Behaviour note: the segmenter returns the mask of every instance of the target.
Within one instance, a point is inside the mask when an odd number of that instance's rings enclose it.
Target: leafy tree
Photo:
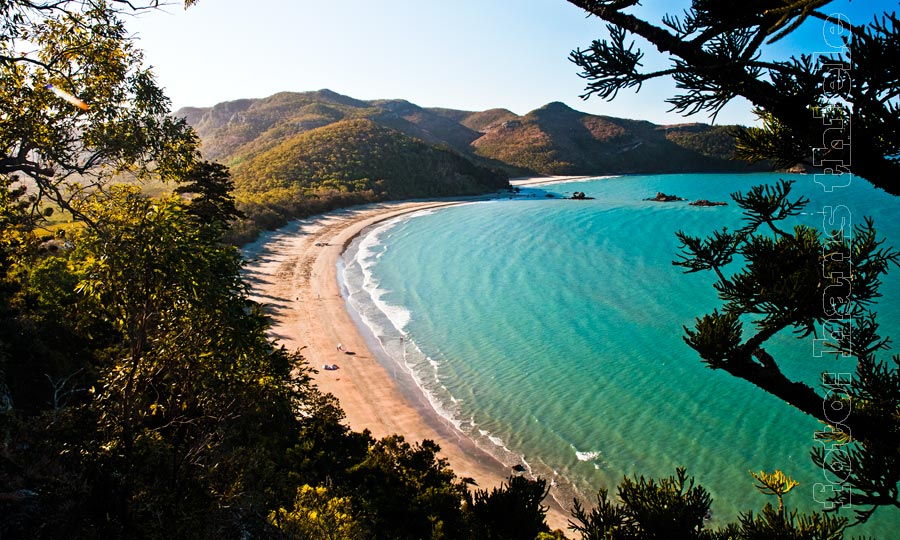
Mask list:
[[[29,240],[30,230],[24,225],[28,221],[26,212],[27,202],[21,200],[26,191],[22,188],[11,189],[9,178],[0,177],[0,319],[3,323],[0,328],[11,329],[17,315],[9,306],[10,299],[17,289],[16,281],[10,279],[10,269],[17,254]],[[0,346],[0,411],[4,411],[12,408],[12,397],[6,381],[10,354],[7,347]],[[0,344],[5,344],[10,337],[0,329]],[[14,331],[9,334],[18,333]]]
[[[825,469],[833,481],[830,492],[820,494],[823,502],[828,499],[840,505],[852,503],[863,521],[879,506],[900,506],[897,484],[900,480],[900,426],[896,413],[900,404],[900,376],[897,369],[900,358],[895,355],[889,364],[875,357],[890,341],[879,336],[875,314],[868,308],[878,296],[881,276],[900,260],[900,252],[882,246],[870,219],[852,229],[839,215],[824,215],[824,224],[839,227],[824,235],[810,226],[798,225],[791,230],[781,223],[802,212],[808,200],[791,198],[791,182],[781,181],[775,188],[756,186],[746,194],[737,193],[732,196],[745,213],[747,226],[733,232],[723,229],[704,239],[678,232],[682,245],[681,259],[674,262],[689,272],[710,271],[717,277],[714,287],[723,303],[722,308],[697,319],[694,329],[685,328],[685,340],[711,369],[722,369],[753,384],[824,423],[827,429],[817,435],[821,443],[813,450],[813,461]],[[803,382],[791,380],[781,370],[775,358],[764,347],[774,335],[790,330],[802,337],[815,336],[817,353],[832,352],[837,361],[851,362],[843,370],[856,372],[850,377],[823,374],[823,394]],[[742,265],[736,273],[727,276],[726,267],[734,262]],[[744,323],[752,320],[752,330]]]
[[[224,225],[231,221],[246,218],[244,214],[237,209],[233,195],[234,185],[227,167],[207,161],[201,161],[193,164],[184,176],[179,179],[181,184],[175,189],[175,193],[193,195],[189,208],[190,212],[206,222],[218,223]]]
[[[31,201],[26,189],[7,178],[0,178],[0,404],[0,410],[19,410],[31,412],[43,410],[50,404],[55,411],[62,401],[70,401],[76,391],[83,391],[89,375],[92,355],[88,341],[78,336],[74,330],[77,325],[84,323],[84,311],[77,306],[74,289],[77,278],[66,263],[67,245],[65,238],[35,234],[35,217],[30,215]],[[91,331],[98,344],[103,341],[104,331],[100,326],[92,326]]]
[[[264,518],[270,510],[286,503],[297,491],[286,474],[288,449],[295,441],[300,404],[314,394],[303,358],[271,345],[266,334],[269,323],[258,307],[248,300],[237,250],[221,241],[221,226],[201,221],[178,196],[152,200],[133,187],[116,187],[87,196],[77,210],[97,225],[70,234],[73,249],[28,258],[20,249],[13,270],[19,290],[12,298],[13,323],[30,331],[6,343],[34,364],[23,367],[2,357],[0,366],[17,377],[8,380],[15,407],[0,415],[3,445],[0,473],[5,485],[39,494],[34,502],[2,509],[9,518],[0,534],[35,537],[84,536],[193,538],[231,536],[242,530],[263,534],[270,526]]]
[[[365,538],[364,531],[351,515],[351,500],[346,497],[331,497],[326,487],[315,488],[305,485],[298,489],[294,505],[290,511],[283,509],[271,513],[269,519],[279,528],[285,532],[286,538],[300,540],[361,540]]]
[[[438,458],[439,447],[432,441],[427,440],[414,444],[407,443],[402,436],[394,435],[380,440],[371,445],[366,458],[351,469],[347,486],[355,497],[359,506],[360,518],[375,539],[455,538],[460,536],[463,529],[463,520],[461,506],[466,488],[455,476],[444,458]]]
[[[142,57],[122,23],[120,13],[156,7],[158,1],[137,2],[92,0],[35,1],[13,0],[0,3],[0,110],[0,176],[14,176],[26,181],[35,194],[35,206],[48,199],[71,211],[70,202],[116,175],[127,173],[141,178],[154,173],[163,178],[176,178],[194,159],[198,139],[184,121],[168,117],[170,103],[154,80],[151,72],[142,66]]]
[[[642,477],[631,479],[626,476],[618,488],[618,494],[623,504],[618,505],[609,500],[607,491],[602,489],[597,493],[598,506],[588,514],[577,499],[571,513],[576,521],[570,522],[572,530],[582,533],[582,539],[663,539],[684,540],[704,538],[704,518],[709,511],[712,500],[708,492],[701,486],[694,486],[694,478],[688,478],[685,469],[679,468],[675,476],[658,481]]]
[[[740,516],[740,531],[737,538],[750,540],[777,539],[808,539],[812,540],[821,538],[834,539],[841,539],[847,524],[846,518],[836,517],[814,513],[810,515],[801,514],[794,510],[788,512],[784,507],[783,496],[800,484],[776,469],[775,473],[750,473],[760,484],[755,486],[761,493],[776,496],[778,500],[778,509],[774,508],[770,503],[766,504],[760,514],[754,515],[752,511]]]
[[[700,112],[717,113],[737,95],[753,103],[764,127],[741,130],[738,136],[741,157],[752,160],[771,159],[780,167],[802,162],[826,169],[821,181],[828,186],[846,186],[849,170],[893,194],[900,194],[896,179],[900,169],[897,133],[900,128],[900,81],[895,70],[885,69],[900,52],[900,24],[894,14],[885,14],[866,25],[856,25],[842,17],[832,17],[822,11],[832,0],[766,0],[736,6],[714,0],[694,0],[681,16],[667,14],[657,26],[628,12],[639,0],[568,0],[573,4],[608,23],[609,38],[595,40],[588,48],[573,50],[570,59],[582,69],[581,76],[589,81],[583,98],[594,95],[613,100],[621,89],[640,88],[645,81],[661,77],[672,77],[681,93],[668,99],[674,111],[688,115]],[[768,60],[769,46],[805,24],[824,24],[834,37],[822,46],[834,52],[813,57],[805,54],[781,60]],[[639,36],[672,60],[670,67],[655,71],[641,70],[644,53],[629,36]]]
[[[533,540],[543,533],[550,533],[545,521],[547,509],[542,503],[548,493],[546,480],[540,478],[533,480],[520,476],[512,476],[498,488],[494,488],[489,492],[485,490],[477,490],[468,502],[468,512],[472,537],[487,540]]]
[[[0,277],[5,281],[9,270],[16,254],[31,237],[30,222],[27,218],[28,201],[25,197],[26,189],[21,186],[13,186],[10,178],[0,177],[0,243],[0,271],[5,272]]]
[[[81,279],[78,288],[119,333],[121,340],[101,375],[96,400],[105,447],[123,464],[122,498],[126,502],[140,495],[128,473],[138,464],[154,463],[157,453],[164,455],[166,464],[152,467],[157,475],[165,469],[168,488],[178,495],[178,485],[205,466],[212,457],[229,450],[231,432],[245,440],[261,436],[259,421],[279,429],[293,425],[292,387],[309,382],[303,375],[291,382],[288,375],[297,358],[272,348],[265,335],[266,321],[246,298],[246,287],[240,276],[240,258],[235,248],[213,240],[203,229],[212,225],[199,224],[178,197],[151,200],[133,188],[112,188],[111,197],[95,195],[79,210],[98,225],[78,235],[74,256]]]
[[[775,472],[770,474],[763,471],[756,473],[751,472],[751,476],[760,483],[754,486],[763,494],[772,495],[776,496],[778,500],[778,511],[784,513],[784,507],[783,497],[800,483],[795,481],[780,471],[776,470]]]
[[[342,486],[348,484],[353,475],[353,468],[368,458],[370,448],[375,442],[368,431],[353,432],[344,423],[345,415],[334,395],[309,392],[299,404],[299,425],[295,444],[287,451],[289,462],[289,478],[298,484]]]

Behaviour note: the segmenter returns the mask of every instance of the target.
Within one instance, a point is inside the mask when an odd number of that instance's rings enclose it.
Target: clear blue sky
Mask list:
[[[612,103],[593,97],[586,101],[579,99],[585,85],[576,66],[566,59],[572,49],[586,46],[605,33],[604,23],[563,0],[335,0],[328,2],[305,0],[200,0],[199,4],[185,11],[179,5],[129,18],[127,24],[176,109],[183,106],[210,106],[225,100],[265,97],[280,91],[307,91],[325,88],[360,99],[403,98],[419,105],[472,110],[505,107],[520,115],[552,101],[561,101],[581,111],[667,123],[709,120],[702,114],[686,119],[668,111],[664,99],[675,92],[672,81],[646,83],[639,94],[625,90]],[[842,0],[827,7],[825,11],[846,13],[851,20],[869,20],[874,10],[897,9],[897,1]],[[809,52],[823,50],[822,22],[814,21],[799,35],[778,45],[779,49]],[[748,103],[738,99],[721,112],[716,123],[753,123]],[[671,0],[645,0],[639,13],[657,23],[666,9],[671,10],[688,2]],[[650,46],[642,46],[648,57],[645,67],[660,67]]]

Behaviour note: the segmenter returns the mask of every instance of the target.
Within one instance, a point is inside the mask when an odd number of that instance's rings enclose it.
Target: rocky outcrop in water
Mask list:
[[[655,197],[643,199],[647,201],[662,202],[668,202],[685,201],[686,199],[679,197],[675,195],[669,195],[662,192],[657,192]]]
[[[710,201],[705,199],[701,199],[689,203],[689,205],[694,206],[708,207],[717,206],[726,206],[728,202],[714,201]]]

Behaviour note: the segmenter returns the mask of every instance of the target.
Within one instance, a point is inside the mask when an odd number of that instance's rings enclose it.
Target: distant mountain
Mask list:
[[[422,107],[401,99],[362,101],[327,90],[301,93],[282,92],[263,99],[245,99],[221,103],[209,108],[185,108],[175,112],[199,132],[204,156],[230,166],[240,206],[250,217],[243,239],[252,237],[256,228],[275,228],[290,219],[344,205],[377,200],[482,193],[506,187],[508,176],[532,175],[750,171],[748,164],[729,160],[734,144],[728,127],[699,124],[659,126],[649,122],[585,114],[555,101],[521,117],[506,109],[474,111]]]
[[[592,174],[754,171],[744,162],[729,160],[734,145],[727,126],[711,126],[704,124],[660,126],[649,122],[586,114],[556,101],[520,117],[505,108],[477,112],[438,108],[424,108],[404,100],[384,100],[362,101],[327,90],[314,92],[296,93],[284,92],[262,99],[225,102],[210,108],[187,108],[176,112],[196,128],[203,142],[204,155],[232,166],[279,145],[288,138],[344,120],[365,118],[377,124],[434,145],[450,149],[479,165],[504,171],[511,175],[538,174]]]
[[[518,118],[512,118],[482,126],[482,136],[472,143],[477,154],[545,174],[580,174],[702,172],[750,171],[748,164],[729,160],[735,146],[729,128],[702,124],[660,126],[644,121],[592,115],[577,111],[556,101]]]

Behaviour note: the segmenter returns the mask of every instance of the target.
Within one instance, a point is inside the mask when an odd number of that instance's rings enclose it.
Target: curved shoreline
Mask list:
[[[337,397],[346,415],[346,425],[357,431],[368,429],[377,438],[400,433],[409,441],[434,440],[441,448],[441,456],[447,459],[456,475],[475,479],[480,489],[496,488],[512,474],[511,469],[486,453],[432,409],[425,399],[415,400],[401,388],[402,384],[380,361],[350,313],[341,292],[337,266],[343,252],[353,239],[373,225],[398,216],[422,210],[462,204],[485,198],[468,198],[450,200],[416,201],[376,204],[336,211],[322,216],[297,221],[275,232],[268,233],[242,250],[247,261],[244,275],[251,287],[251,297],[265,306],[272,319],[271,335],[290,349],[301,349],[309,364],[320,371],[313,378],[320,389]],[[549,507],[547,522],[551,529],[567,529],[568,513],[549,497],[545,502]],[[340,368],[331,372],[321,369],[324,364],[337,364]],[[355,353],[352,357],[337,350],[337,344]]]

